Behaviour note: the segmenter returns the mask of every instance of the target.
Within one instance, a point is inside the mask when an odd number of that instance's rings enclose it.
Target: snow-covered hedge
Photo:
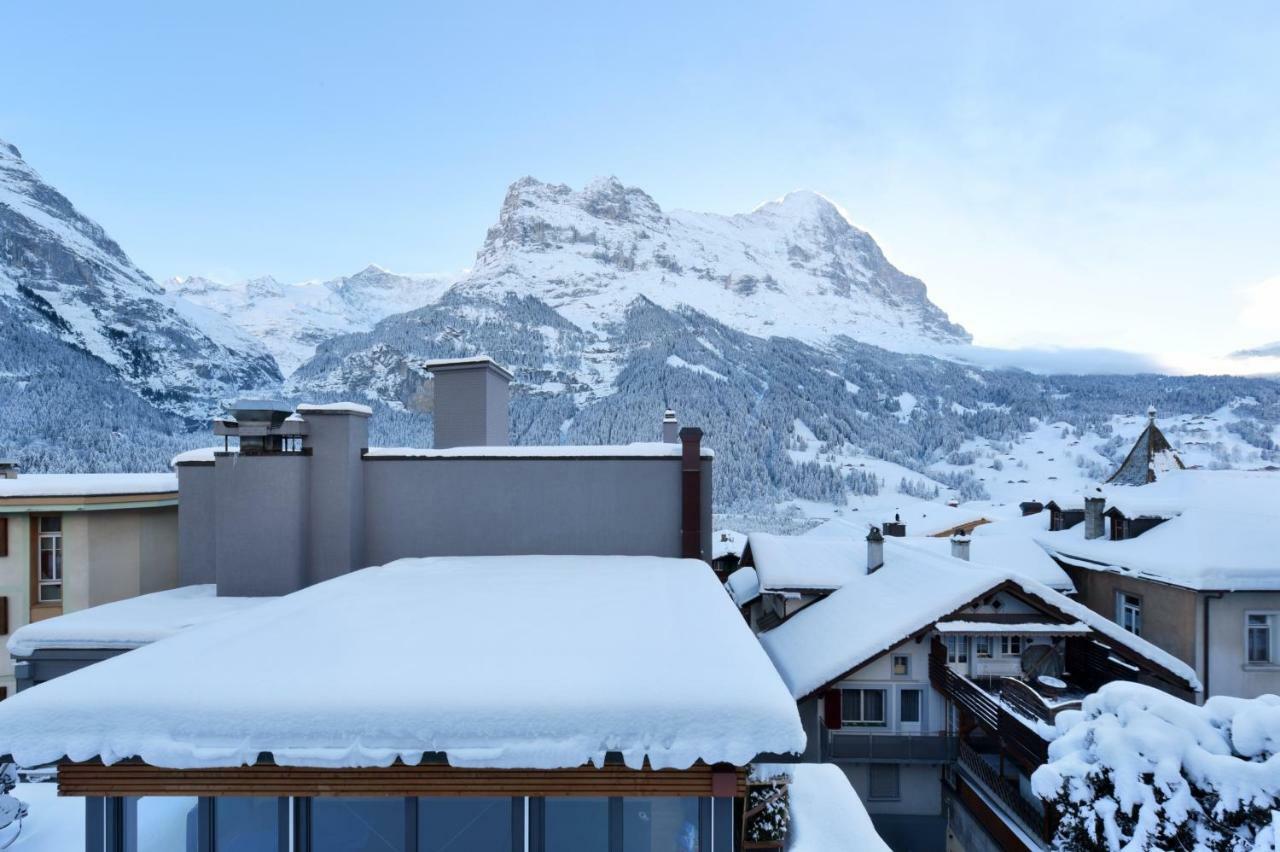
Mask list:
[[[1061,816],[1055,840],[1056,848],[1067,850],[1127,850],[1173,849],[1222,850],[1275,850],[1280,828],[1280,758],[1280,698],[1269,694],[1255,699],[1213,697],[1201,707],[1139,684],[1114,682],[1085,699],[1081,710],[1061,713],[1056,723],[1061,733],[1049,748],[1049,762],[1036,771],[1031,781],[1035,794],[1056,808]]]

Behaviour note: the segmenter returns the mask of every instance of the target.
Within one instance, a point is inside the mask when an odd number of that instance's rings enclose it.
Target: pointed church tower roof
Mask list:
[[[1133,447],[1115,473],[1106,482],[1110,484],[1125,485],[1143,485],[1155,481],[1158,473],[1176,469],[1185,469],[1184,465],[1167,439],[1155,423],[1156,410],[1153,406],[1148,409],[1148,424],[1139,436]]]

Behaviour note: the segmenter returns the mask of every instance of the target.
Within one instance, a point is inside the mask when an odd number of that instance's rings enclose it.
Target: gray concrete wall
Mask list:
[[[532,554],[602,554],[680,556],[681,466],[680,459],[451,459],[365,460],[366,564],[380,564],[406,556]],[[711,460],[703,460],[702,546],[711,553]]]
[[[290,454],[254,456],[226,455],[217,457],[214,465],[216,488],[215,522],[217,539],[216,556],[216,578],[219,594],[226,596],[285,595],[306,585],[308,556],[310,456],[296,453]]]
[[[368,416],[349,412],[307,413],[309,432],[303,446],[312,450],[310,462],[309,545],[308,582],[315,583],[341,575],[362,566],[365,549],[364,466],[361,453],[368,446]]]
[[[446,369],[434,373],[433,384],[434,448],[446,448],[472,446],[504,446],[509,444],[509,388],[507,382],[487,367],[477,366],[466,369]]]
[[[180,497],[178,511],[179,558],[179,585],[190,585],[214,583],[216,578],[216,523],[215,470],[213,464],[184,464],[177,467]]]

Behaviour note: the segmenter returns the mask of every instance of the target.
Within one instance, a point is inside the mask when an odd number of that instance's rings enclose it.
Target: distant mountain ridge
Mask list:
[[[453,282],[453,275],[404,275],[391,272],[372,264],[357,273],[325,281],[310,281],[286,285],[269,276],[228,284],[198,276],[168,279],[165,287],[175,295],[214,312],[255,337],[270,351],[285,377],[313,355],[318,344],[337,335],[365,331],[386,316],[417,308],[435,301]]]
[[[21,323],[25,340],[33,333],[65,344],[108,367],[130,390],[161,409],[184,416],[203,416],[212,401],[244,389],[276,384],[282,379],[273,359],[256,339],[224,319],[169,295],[134,264],[101,227],[78,211],[67,198],[45,182],[23,159],[16,146],[0,141],[0,297],[8,314],[0,343],[12,345]],[[31,372],[38,375],[44,366],[39,357],[30,359]]]

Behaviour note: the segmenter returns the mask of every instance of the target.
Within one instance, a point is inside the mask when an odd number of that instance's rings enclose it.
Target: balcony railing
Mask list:
[[[1027,768],[1033,768],[1047,762],[1047,743],[1030,725],[1029,721],[1014,715],[991,695],[969,679],[955,672],[947,665],[945,653],[935,653],[930,654],[930,682],[937,690],[970,715],[989,733],[996,736],[1004,749]]]
[[[840,732],[831,734],[828,760],[838,763],[843,762],[946,763],[956,759],[956,737],[932,734],[865,734]]]
[[[1046,839],[1051,835],[1050,824],[1041,805],[1028,801],[1011,781],[1003,777],[998,770],[986,761],[967,744],[959,742],[957,752],[957,765],[984,786],[1014,818],[1023,824],[1024,828],[1035,835]]]

